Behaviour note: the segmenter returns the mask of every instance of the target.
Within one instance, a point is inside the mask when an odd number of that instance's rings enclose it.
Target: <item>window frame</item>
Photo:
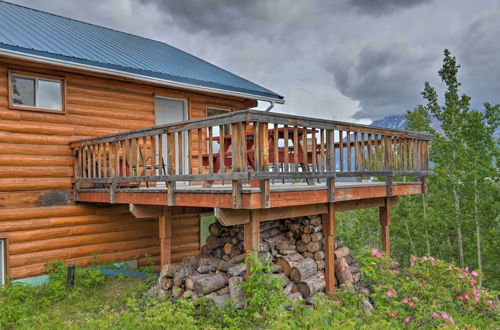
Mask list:
[[[57,114],[66,114],[66,83],[65,78],[61,76],[42,74],[34,72],[30,72],[13,70],[8,70],[8,92],[9,90],[8,101],[9,109],[33,111],[50,113]],[[36,107],[19,105],[13,103],[13,84],[12,80],[14,77],[29,78],[35,80],[35,104],[39,103],[38,102],[38,89],[39,91],[38,82],[40,80],[56,82],[61,82],[61,110],[49,109],[40,107]]]
[[[231,113],[235,111],[231,108],[230,107],[226,108],[215,106],[207,105],[206,107],[205,116],[206,118],[210,117],[208,114],[209,110],[211,109],[216,110],[223,111],[227,113]],[[227,125],[222,125],[226,127],[228,131],[227,134],[231,134],[231,125],[225,124]],[[224,132],[224,135],[226,135],[226,132]]]
[[[9,248],[8,240],[6,235],[1,235],[0,233],[0,241],[3,241],[3,255],[0,255],[0,258],[4,257],[3,258],[3,264],[4,274],[0,275],[3,277],[4,282],[3,284],[0,280],[0,286],[8,283],[9,266],[8,259],[8,246]],[[0,259],[0,263],[2,262]]]

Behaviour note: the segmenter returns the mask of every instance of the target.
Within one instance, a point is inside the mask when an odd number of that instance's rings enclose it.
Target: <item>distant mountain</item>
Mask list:
[[[370,125],[375,126],[394,129],[399,129],[403,130],[406,128],[407,120],[404,115],[390,115],[381,119],[373,121]]]
[[[407,120],[404,115],[389,115],[381,119],[373,121],[370,125],[375,126],[394,129],[398,129],[405,130],[406,128]],[[435,129],[438,132],[442,132],[441,128],[438,121],[433,117],[432,118],[431,127]],[[500,129],[497,129],[494,134],[494,138],[500,138]]]

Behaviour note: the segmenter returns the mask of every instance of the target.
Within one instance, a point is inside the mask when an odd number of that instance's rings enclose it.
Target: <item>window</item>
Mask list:
[[[31,76],[22,74],[12,73],[10,75],[10,107],[17,109],[34,110],[63,111],[64,99],[64,81],[56,77],[36,76]]]
[[[207,117],[211,116],[224,114],[229,113],[232,111],[230,109],[210,108],[211,107],[207,108]],[[223,135],[230,135],[231,129],[230,124],[225,124],[223,127]],[[219,126],[215,126],[211,129],[213,129],[213,136],[220,136],[220,130]],[[218,142],[214,142],[213,146],[213,150],[215,153],[219,152],[220,148],[220,143]],[[207,144],[207,148],[208,150],[208,146]]]
[[[6,282],[6,244],[5,239],[0,239],[0,285],[4,285]]]

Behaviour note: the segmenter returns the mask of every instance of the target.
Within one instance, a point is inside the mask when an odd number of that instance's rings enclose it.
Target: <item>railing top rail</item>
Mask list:
[[[255,110],[243,110],[230,113],[195,119],[163,125],[154,126],[142,129],[133,130],[102,136],[71,141],[69,146],[74,147],[90,144],[112,142],[126,139],[190,130],[212,126],[216,126],[247,121],[263,122],[284,125],[312,127],[320,129],[334,129],[354,132],[389,135],[394,135],[403,138],[409,138],[425,140],[431,140],[432,136],[429,134],[411,132],[403,130],[384,128],[366,125],[308,117],[278,113],[272,113]]]

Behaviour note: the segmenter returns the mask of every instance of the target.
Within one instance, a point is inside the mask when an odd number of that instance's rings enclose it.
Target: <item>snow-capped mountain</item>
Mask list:
[[[399,129],[404,130],[406,127],[407,120],[404,115],[390,115],[381,119],[373,121],[370,125],[375,126],[394,129]]]

